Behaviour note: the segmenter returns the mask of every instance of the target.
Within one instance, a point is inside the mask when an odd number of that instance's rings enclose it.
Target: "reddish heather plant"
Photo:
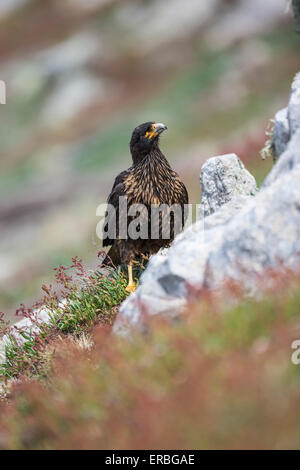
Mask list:
[[[0,312],[0,337],[4,336],[7,332],[9,327],[9,322],[5,320],[5,316],[3,312]]]

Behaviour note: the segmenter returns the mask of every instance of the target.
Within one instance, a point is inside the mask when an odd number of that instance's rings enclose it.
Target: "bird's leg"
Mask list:
[[[126,289],[127,292],[134,292],[136,289],[136,285],[133,278],[133,268],[132,270],[133,265],[132,261],[131,261],[128,266],[128,275],[129,281],[127,286]]]

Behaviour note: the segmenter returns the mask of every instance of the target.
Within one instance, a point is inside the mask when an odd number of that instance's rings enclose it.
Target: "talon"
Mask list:
[[[127,291],[125,292],[129,292],[131,293],[135,291],[136,289],[136,284],[134,283],[132,284],[128,284],[128,285],[125,290]]]

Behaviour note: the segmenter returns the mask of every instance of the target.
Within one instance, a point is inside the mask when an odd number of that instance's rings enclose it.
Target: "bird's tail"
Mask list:
[[[122,264],[121,261],[118,251],[115,246],[116,245],[112,245],[106,256],[102,262],[102,266],[108,266],[117,267]]]

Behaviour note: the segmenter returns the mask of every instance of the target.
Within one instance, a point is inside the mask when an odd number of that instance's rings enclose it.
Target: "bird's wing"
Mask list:
[[[188,193],[186,188],[183,182],[181,182],[182,190],[182,200],[183,204],[188,204],[189,200]]]
[[[184,208],[185,205],[188,205],[189,201],[188,193],[186,188],[184,184],[181,180],[179,176],[176,172],[173,172],[173,176],[175,177],[176,183],[174,186],[176,188],[175,191],[175,202],[180,204],[182,208],[183,214],[183,218],[182,222],[184,227],[184,225],[188,216],[188,207]]]
[[[111,191],[109,195],[107,200],[107,204],[112,206],[116,211],[107,210],[106,213],[103,228],[103,247],[108,246],[113,244],[118,235],[119,208],[119,197],[126,196],[124,181],[129,176],[130,172],[130,168],[122,172],[117,176],[115,180]]]

